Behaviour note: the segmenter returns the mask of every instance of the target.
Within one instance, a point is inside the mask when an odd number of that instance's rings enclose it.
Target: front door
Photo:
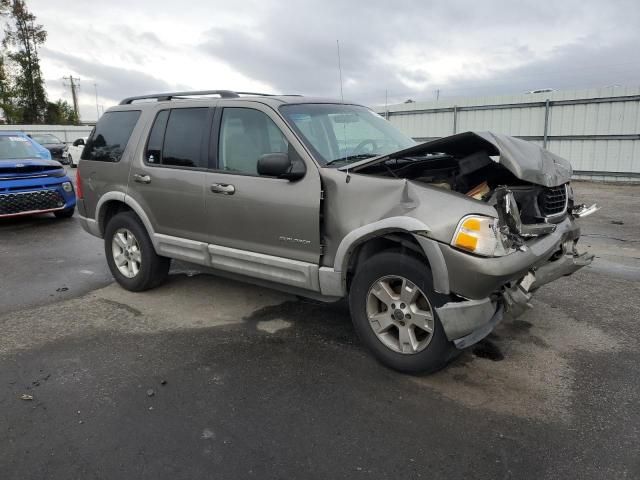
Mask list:
[[[215,263],[216,254],[237,256],[234,261],[261,262],[275,265],[273,272],[275,276],[280,261],[297,261],[296,267],[304,268],[303,262],[318,265],[320,255],[320,209],[321,187],[319,171],[298,141],[281,118],[267,106],[254,102],[240,102],[220,101],[214,121],[211,154],[214,159],[214,170],[206,173],[205,202],[209,238]],[[257,160],[267,153],[288,153],[293,162],[302,162],[301,168],[306,168],[305,177],[295,181],[258,175]],[[215,245],[229,248],[216,250]]]

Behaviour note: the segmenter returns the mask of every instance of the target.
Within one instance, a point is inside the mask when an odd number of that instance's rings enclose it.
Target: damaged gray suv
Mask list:
[[[533,144],[501,134],[467,132],[418,145],[373,111],[359,105],[298,96],[273,96],[225,91],[171,93],[129,98],[105,112],[87,141],[78,170],[78,205],[84,229],[103,239],[109,268],[120,285],[133,292],[159,286],[168,275],[171,258],[210,267],[220,274],[327,301],[348,298],[354,326],[363,343],[385,365],[404,372],[430,372],[442,367],[459,351],[487,336],[507,311],[514,317],[529,307],[530,295],[539,287],[589,264],[594,256],[576,251],[580,232],[575,220],[597,209],[575,203],[570,185],[571,167],[567,161]]]

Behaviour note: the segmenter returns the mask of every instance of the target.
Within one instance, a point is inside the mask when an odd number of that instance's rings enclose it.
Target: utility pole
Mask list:
[[[63,77],[63,80],[68,81],[71,91],[74,111],[78,122],[80,119],[78,103],[77,90],[80,86],[79,83],[81,78],[75,78],[71,75],[68,77]],[[66,83],[62,85],[67,86]]]
[[[98,103],[98,94],[97,85],[98,84],[94,83],[95,94],[96,106],[96,110],[97,114],[96,121],[99,119],[100,115],[100,113]]]

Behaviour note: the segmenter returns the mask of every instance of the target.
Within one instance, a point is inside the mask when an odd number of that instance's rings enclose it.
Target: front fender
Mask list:
[[[346,276],[349,260],[359,246],[368,240],[394,232],[400,232],[412,234],[422,249],[430,264],[434,280],[434,287],[438,292],[448,294],[449,290],[448,274],[442,253],[436,242],[422,235],[429,231],[429,226],[416,218],[404,216],[397,216],[383,219],[360,227],[347,234],[340,243],[336,252],[333,268],[321,267],[320,272],[320,287],[323,294],[331,296],[343,296],[347,293],[346,284]]]

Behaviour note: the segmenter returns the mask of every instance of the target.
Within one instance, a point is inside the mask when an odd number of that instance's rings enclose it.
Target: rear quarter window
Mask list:
[[[124,152],[132,132],[140,116],[140,110],[131,111],[109,112],[105,113],[99,121],[86,143],[81,158],[87,160],[111,162],[119,162]]]

